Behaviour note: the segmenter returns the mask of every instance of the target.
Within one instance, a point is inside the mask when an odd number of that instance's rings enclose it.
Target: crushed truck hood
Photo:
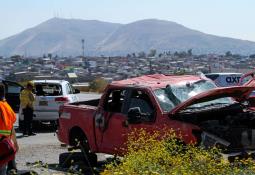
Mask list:
[[[171,113],[169,114],[173,115],[179,112],[189,106],[199,103],[214,100],[219,98],[228,97],[232,97],[236,99],[238,99],[238,101],[246,100],[251,92],[254,90],[254,87],[242,86],[243,87],[237,86],[233,86],[235,87],[217,88],[213,89],[196,95],[183,102],[179,104],[169,112]]]

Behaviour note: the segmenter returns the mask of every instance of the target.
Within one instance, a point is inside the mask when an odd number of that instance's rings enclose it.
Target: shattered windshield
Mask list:
[[[209,90],[212,89],[216,88],[216,84],[215,86],[212,82],[205,80],[199,80],[201,81],[193,82],[187,82],[172,86],[168,85],[165,88],[157,89],[154,92],[159,103],[163,111],[168,112],[174,108],[176,106],[181,103],[198,94]],[[188,107],[196,108],[197,106],[197,108],[210,105],[219,104],[230,104],[234,103],[232,99],[230,98],[221,98],[217,99],[192,105]]]

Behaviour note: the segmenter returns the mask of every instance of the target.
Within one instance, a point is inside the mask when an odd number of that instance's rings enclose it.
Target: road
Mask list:
[[[58,167],[59,157],[61,153],[67,152],[67,147],[64,146],[59,142],[55,133],[52,129],[50,125],[42,125],[37,131],[37,136],[23,137],[22,133],[17,132],[17,136],[18,142],[20,149],[16,156],[16,160],[19,172],[20,173],[29,170],[35,171],[39,174],[66,174],[65,170]],[[98,98],[101,96],[97,94],[85,93],[81,93],[83,94],[79,94],[79,100],[81,101]],[[103,160],[106,158],[104,154],[99,154],[99,160]],[[18,127],[18,123],[16,121],[15,128]]]

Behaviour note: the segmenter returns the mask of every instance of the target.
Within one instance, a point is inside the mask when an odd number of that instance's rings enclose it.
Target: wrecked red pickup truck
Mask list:
[[[121,155],[123,150],[121,148],[127,140],[127,135],[136,128],[144,128],[147,130],[158,130],[165,127],[170,128],[181,133],[181,142],[187,144],[191,142],[201,144],[207,147],[217,145],[224,149],[224,154],[238,154],[255,150],[255,113],[249,109],[244,101],[255,87],[238,87],[216,88],[216,85],[210,80],[204,77],[189,75],[174,76],[170,75],[154,74],[114,82],[108,85],[104,93],[100,99],[63,105],[60,109],[60,113],[58,131],[58,139],[62,142],[72,146],[76,146],[76,141],[79,141],[82,148],[90,154],[99,153],[104,153]]]

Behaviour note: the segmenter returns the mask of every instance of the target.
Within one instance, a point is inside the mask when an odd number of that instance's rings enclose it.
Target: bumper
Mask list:
[[[255,150],[253,150],[247,151],[249,150],[242,152],[238,152],[225,154],[223,153],[221,154],[224,160],[226,160],[232,162],[236,160],[237,157],[239,159],[246,158],[250,157],[255,158]]]

